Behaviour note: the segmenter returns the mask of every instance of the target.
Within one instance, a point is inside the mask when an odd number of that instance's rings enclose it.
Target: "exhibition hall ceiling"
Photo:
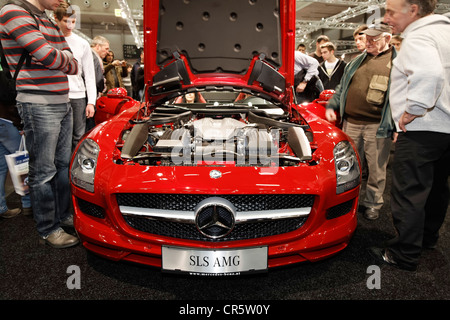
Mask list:
[[[318,35],[330,33],[334,41],[343,41],[337,45],[345,46],[345,41],[353,40],[349,36],[358,25],[369,22],[375,18],[383,17],[385,0],[308,0],[302,1],[296,0],[297,10],[296,18],[297,22],[297,27],[296,43],[304,42],[310,46]],[[138,47],[142,46],[143,0],[69,0],[80,12],[81,30],[89,30],[91,35],[101,32],[131,32]],[[450,12],[450,0],[438,0],[437,13]],[[0,0],[2,5],[6,0]]]
[[[312,40],[317,34],[326,33],[327,30],[354,30],[355,26],[364,23],[373,18],[382,16],[385,0],[309,0],[303,1],[297,0],[297,42],[307,42]],[[95,30],[96,29],[115,30],[120,31],[129,29],[132,23],[142,37],[142,24],[143,14],[142,9],[144,0],[107,0],[103,1],[95,0],[71,0],[70,2],[80,8],[82,16],[82,28]],[[438,12],[446,12],[450,11],[450,0],[440,0],[438,6]],[[126,7],[129,12],[129,17],[124,19],[121,15],[120,9]]]

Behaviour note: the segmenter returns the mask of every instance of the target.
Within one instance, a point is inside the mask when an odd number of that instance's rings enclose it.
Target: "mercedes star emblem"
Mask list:
[[[220,171],[216,170],[212,170],[211,172],[210,170],[209,176],[210,174],[210,178],[215,179],[221,178],[222,177],[222,173]]]
[[[228,201],[222,198],[214,197],[203,200],[196,208],[195,213],[195,220],[197,228],[204,236],[214,239],[221,238],[229,234],[233,230],[235,223],[235,210],[233,205]]]

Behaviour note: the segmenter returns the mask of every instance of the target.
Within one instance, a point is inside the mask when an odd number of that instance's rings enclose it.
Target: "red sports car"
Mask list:
[[[266,272],[269,268],[307,261],[316,261],[336,254],[347,246],[357,225],[356,216],[360,179],[359,161],[352,143],[342,131],[305,108],[296,104],[293,86],[295,27],[295,0],[205,0],[187,1],[157,0],[144,2],[145,73],[146,79],[145,98],[140,102],[132,100],[120,89],[111,92],[99,101],[99,107],[117,114],[98,125],[80,142],[74,154],[70,169],[75,215],[75,227],[85,248],[108,259],[130,261],[157,267],[163,271],[201,275],[237,275],[250,272]]]

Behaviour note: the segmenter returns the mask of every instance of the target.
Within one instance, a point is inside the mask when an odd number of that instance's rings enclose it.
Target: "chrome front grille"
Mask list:
[[[116,199],[124,219],[132,228],[146,233],[180,239],[206,241],[228,241],[252,239],[282,234],[296,230],[304,224],[314,203],[314,195],[285,194],[277,195],[272,194],[268,195],[261,194],[249,195],[162,194],[147,194],[127,193],[125,194],[116,194]],[[236,211],[236,224],[231,232],[224,237],[212,239],[205,236],[199,231],[195,223],[195,211],[198,204],[216,198],[224,199],[232,204]]]
[[[115,195],[119,206],[124,206],[150,208],[177,211],[193,211],[199,202],[207,198],[214,197],[220,197],[232,202],[238,211],[254,211],[273,210],[297,208],[312,207],[314,200],[314,195],[284,194],[273,194],[229,195],[185,194],[131,193],[121,193]]]

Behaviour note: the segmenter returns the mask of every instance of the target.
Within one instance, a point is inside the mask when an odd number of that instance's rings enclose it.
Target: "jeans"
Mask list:
[[[43,104],[18,103],[19,113],[24,122],[24,130],[26,138],[26,146],[29,153],[29,185],[34,217],[36,222],[37,231],[42,238],[49,235],[60,227],[60,222],[70,217],[70,205],[69,163],[71,155],[72,134],[73,126],[71,103],[42,105]]]
[[[5,183],[8,171],[5,155],[11,154],[19,150],[20,145],[21,141],[21,136],[18,130],[11,122],[1,119],[0,120],[0,214],[5,213],[8,209],[6,201],[5,188]],[[31,207],[31,202],[29,194],[28,195],[21,197],[22,207],[27,208]]]
[[[80,139],[84,134],[86,130],[86,98],[79,99],[71,99],[70,102],[72,108],[73,114],[73,131],[72,146],[72,150],[74,150],[78,143]]]

